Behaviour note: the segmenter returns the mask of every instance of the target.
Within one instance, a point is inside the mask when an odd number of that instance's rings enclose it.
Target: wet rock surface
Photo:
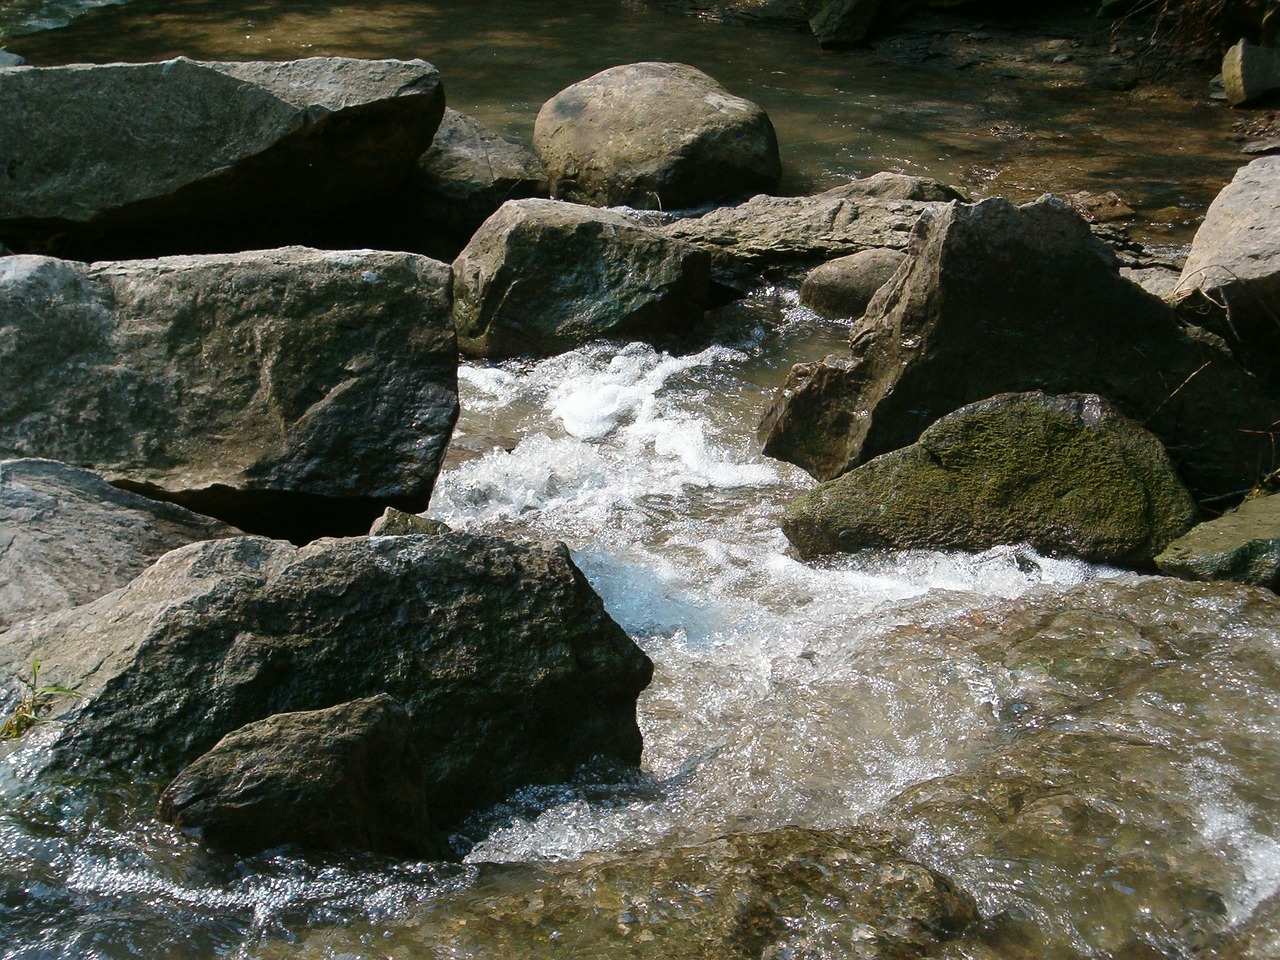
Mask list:
[[[88,605],[24,622],[0,635],[0,676],[21,676],[36,656],[49,677],[84,694],[84,699],[60,701],[51,719],[18,746],[38,769],[171,777],[232,730],[278,713],[314,710],[385,693],[399,701],[412,717],[413,743],[423,756],[433,819],[443,828],[523,784],[566,780],[576,766],[598,756],[626,765],[638,762],[642,745],[635,718],[635,698],[651,677],[651,663],[608,615],[563,546],[522,546],[491,538],[451,534],[438,537],[398,537],[322,540],[300,549],[262,538],[234,538],[197,544],[167,554],[128,586]],[[0,695],[6,714],[21,692],[10,679]]]
[[[384,695],[313,711],[276,714],[233,731],[188,767],[165,789],[160,799],[160,817],[212,846],[250,853],[285,844],[316,850],[348,850],[440,859],[452,857],[447,842],[431,821],[425,766],[415,743],[412,718],[395,700]]]
[[[457,412],[455,350],[447,265],[411,254],[283,249],[242,254],[86,264],[31,256],[6,257],[0,270],[0,381],[25,385],[0,397],[0,455],[46,457],[91,467],[113,483],[217,517],[251,532],[302,540],[322,535],[363,533],[387,504],[420,511],[427,503]]]
[[[563,90],[541,107],[534,130],[534,146],[546,169],[553,197],[601,206],[625,205],[641,209],[678,209],[740,198],[775,189],[782,174],[777,139],[767,115],[755,104],[729,93],[707,74],[685,64],[648,62],[613,67]]]
[[[95,474],[56,461],[23,459],[0,461],[0,631],[26,617],[83,604],[127,584],[164,553],[193,542],[240,535],[235,528],[168,503],[154,501],[114,487]]]
[[[561,352],[603,335],[649,339],[690,327],[700,318],[708,296],[710,272],[708,255],[691,245],[674,241],[619,214],[578,204],[536,199],[508,202],[480,229],[453,265],[454,316],[461,350],[467,355],[500,358],[521,355],[545,356]]]
[[[1275,590],[1280,588],[1280,496],[1273,494],[1249,499],[1227,514],[1199,525],[1172,543],[1154,559],[1164,573],[1194,580],[1229,580]]]
[[[801,302],[826,317],[844,317],[853,318],[861,316],[874,295],[893,275],[907,257],[902,251],[883,248],[873,248],[828,262],[816,268],[807,275],[800,289]]]
[[[790,506],[782,524],[784,531],[803,557],[869,548],[985,550],[997,545],[1027,543],[1041,553],[1075,555],[1094,562],[1150,567],[1154,556],[1193,525],[1199,512],[1158,440],[1095,395],[1047,396],[1035,393],[1001,396],[969,405],[930,425],[916,443],[873,460],[821,486]]]
[[[0,74],[0,154],[9,179],[0,200],[0,240],[20,251],[87,259],[103,259],[267,247],[315,240],[363,202],[399,188],[431,141],[445,104],[438,71],[423,61],[317,58],[281,63],[205,63],[179,58],[160,63],[93,65],[8,70]]]
[[[1120,276],[1114,260],[1072,211],[1051,198],[1018,208],[1004,200],[939,207],[925,213],[911,240],[911,265],[881,289],[851,333],[852,359],[795,368],[766,413],[762,429],[765,453],[795,462],[823,480],[915,441],[930,422],[966,404],[1000,392],[1095,392],[1159,436],[1189,487],[1198,498],[1241,494],[1255,483],[1263,454],[1259,441],[1274,419],[1273,404],[1216,337],[1180,323],[1168,306]]]

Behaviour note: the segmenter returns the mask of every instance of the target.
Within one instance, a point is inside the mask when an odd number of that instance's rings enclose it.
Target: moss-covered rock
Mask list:
[[[1199,525],[1173,542],[1155,558],[1156,565],[1167,574],[1195,580],[1229,580],[1276,590],[1280,585],[1280,494],[1249,499],[1234,511]]]
[[[1027,542],[1040,551],[1075,555],[1093,561],[1142,566],[1196,521],[1197,509],[1158,440],[1097,396],[1084,394],[1053,397],[1038,393],[1002,395],[964,407],[927,428],[916,444],[876,459],[816,489],[790,507],[782,526],[803,557],[873,547],[983,550],[998,544]]]

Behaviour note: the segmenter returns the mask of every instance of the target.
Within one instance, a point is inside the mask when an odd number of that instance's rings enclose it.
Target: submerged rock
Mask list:
[[[37,657],[49,681],[80,689],[85,699],[59,701],[48,723],[21,742],[25,768],[116,775],[171,777],[231,731],[277,713],[314,710],[385,693],[399,701],[412,718],[414,744],[424,759],[432,817],[444,829],[524,784],[560,782],[593,756],[624,764],[638,763],[641,746],[634,701],[651,677],[652,664],[608,614],[563,546],[519,545],[491,538],[446,533],[435,537],[394,537],[321,540],[303,548],[261,538],[236,538],[200,543],[168,553],[129,585],[85,606],[22,622],[0,636],[0,677],[21,675]],[[0,711],[11,709],[21,691],[7,678],[0,694]]]
[[[367,851],[440,860],[452,858],[446,839],[431,821],[425,766],[416,746],[411,716],[393,698],[383,695],[313,711],[276,714],[233,731],[183,771],[161,794],[160,819],[197,834],[211,846],[249,853],[291,843],[307,849]]]
[[[454,312],[460,349],[467,355],[500,358],[521,355],[544,356],[562,352],[601,336],[655,337],[686,328],[701,318],[709,290],[709,260],[705,253],[692,246],[671,240],[616,213],[559,201],[535,199],[509,202],[484,224],[453,265]]]
[[[1154,561],[1167,574],[1194,580],[1229,580],[1275,590],[1280,589],[1280,496],[1272,494],[1247,500],[1235,510],[1199,525],[1169,545]]]
[[[999,396],[964,407],[930,425],[915,444],[872,460],[806,494],[789,508],[782,527],[803,558],[868,548],[985,550],[997,545],[1028,543],[1039,552],[1077,556],[1094,562],[1149,567],[1157,553],[1192,526],[1199,512],[1157,438],[1117,412],[1103,399],[1090,395],[1047,396],[1036,393]]]
[[[349,215],[358,222],[362,203],[401,187],[432,138],[445,105],[438,71],[425,61],[367,61],[342,58],[315,58],[283,63],[205,63],[179,58],[161,63],[90,65],[5,70],[0,73],[0,162],[9,172],[0,200],[0,239],[20,251],[93,259],[255,248],[310,241],[321,227],[331,236],[337,220]]]
[[[245,530],[299,540],[327,534],[362,534],[388,503],[413,511],[425,509],[457,412],[455,346],[447,265],[410,254],[287,248],[272,251],[86,265],[31,255],[0,260],[0,382],[24,385],[0,395],[0,456],[44,456],[91,467],[115,484],[223,519]]]
[[[1090,234],[1088,226],[1061,202],[1048,198],[1019,208],[1001,199],[926,210],[912,238],[911,264],[880,290],[852,332],[852,358],[794,368],[765,415],[762,430],[765,453],[800,465],[821,479],[829,479],[865,461],[914,442],[931,422],[964,405],[1002,392],[1097,393],[1161,438],[1191,491],[1201,499],[1241,494],[1254,485],[1275,408],[1255,379],[1238,366],[1220,340],[1196,328],[1183,326],[1167,305],[1119,275],[1114,257]]]
[[[883,248],[873,248],[827,262],[812,270],[806,277],[800,289],[800,301],[826,318],[843,317],[853,318],[861,316],[874,295],[893,275],[907,257],[902,251]]]
[[[413,954],[425,948],[450,954],[528,958],[548,956],[643,958],[846,957],[869,960],[924,956],[978,919],[974,902],[943,876],[901,857],[894,849],[842,834],[791,827],[769,833],[728,835],[699,845],[633,851],[624,855],[592,854],[571,863],[497,866],[473,888],[435,898],[420,909],[404,929],[387,933],[381,948]],[[355,932],[338,928],[322,933],[332,950],[358,949]]]
[[[676,209],[741,198],[776,188],[782,173],[776,136],[767,115],[758,105],[729,93],[706,74],[686,64],[647,62],[613,67],[565,89],[542,106],[534,128],[534,146],[547,171],[553,197],[602,206],[626,205],[640,209]]]
[[[85,603],[127,584],[164,553],[193,542],[240,535],[241,531],[173,504],[158,502],[114,487],[95,474],[56,461],[23,459],[0,461],[0,630],[23,618]]]
[[[1203,321],[1226,340],[1244,365],[1266,381],[1273,390],[1280,388],[1280,283],[1280,157],[1262,157],[1239,169],[1232,181],[1216,196],[1195,236],[1174,296],[1179,302],[1200,296],[1225,309],[1223,314],[1209,309]]]
[[[508,200],[548,196],[546,172],[534,153],[521,145],[503,139],[474,118],[447,108],[430,148],[418,161],[411,189],[415,215],[425,221],[429,228],[445,232],[461,246],[466,243],[483,222]]]

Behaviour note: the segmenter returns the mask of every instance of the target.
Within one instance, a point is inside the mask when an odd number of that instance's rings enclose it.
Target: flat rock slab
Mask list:
[[[782,527],[803,558],[870,548],[985,550],[1001,544],[1028,544],[1040,552],[1075,556],[1095,562],[1150,567],[1155,554],[1193,525],[1199,513],[1158,439],[1096,396],[1027,394],[1003,395],[966,406],[931,425],[915,444],[872,460],[804,495],[787,510]]]
[[[1172,543],[1155,560],[1160,569],[1167,574],[1193,580],[1229,580],[1276,590],[1280,587],[1280,496],[1272,494],[1247,500],[1233,511],[1199,525]]]
[[[159,805],[160,818],[198,836],[210,846],[251,853],[288,843],[310,850],[366,851],[439,860],[453,858],[446,839],[431,820],[425,766],[414,741],[412,718],[395,699],[382,694],[320,710],[276,714],[232,732],[180,774],[163,792]]]
[[[169,503],[158,502],[114,487],[95,474],[54,461],[34,459],[0,460],[0,631],[24,618],[86,603],[127,584],[167,551],[198,541],[240,535],[237,529]]]
[[[460,349],[468,355],[496,358],[524,355],[545,356],[566,351],[600,336],[618,336],[651,339],[690,327],[702,317],[710,284],[710,257],[696,246],[672,240],[615,212],[553,200],[530,199],[508,202],[482,226],[453,264],[454,315]]]
[[[340,58],[317,58],[281,63],[205,63],[180,58],[159,63],[0,68],[0,170],[8,171],[0,197],[0,240],[19,251],[94,259],[265,247],[303,240],[322,219],[401,185],[431,141],[445,106],[437,70],[423,61],[369,61]]]
[[[1161,439],[1193,494],[1200,499],[1241,495],[1253,486],[1269,452],[1266,433],[1276,419],[1275,406],[1256,379],[1242,369],[1217,337],[1181,323],[1170,306],[1121,276],[1114,256],[1068,206],[1051,198],[1020,207],[999,199],[968,205],[934,205],[925,211],[911,238],[911,262],[882,287],[852,331],[850,356],[795,368],[763,418],[764,451],[828,479],[872,458],[913,443],[929,424],[962,406],[1001,393],[1042,390],[1048,393],[1096,393]]]
[[[108,776],[174,776],[231,731],[275,714],[323,709],[345,701],[387,694],[403,705],[412,719],[412,742],[423,758],[433,819],[444,829],[526,784],[562,782],[593,756],[624,764],[638,764],[642,747],[634,704],[651,677],[652,663],[607,613],[563,545],[516,544],[490,537],[448,535],[327,539],[299,548],[266,538],[242,537],[199,543],[168,553],[129,585],[84,606],[21,622],[0,637],[0,712],[7,714],[22,691],[12,677],[29,675],[33,657],[42,661],[42,679],[79,689],[85,698],[60,700],[46,723],[18,743],[14,769],[78,770]]]
[[[613,67],[567,88],[544,104],[535,123],[534,146],[546,169],[554,198],[602,206],[626,205],[640,209],[682,209],[719,201],[738,199],[774,189],[782,177],[776,135],[768,117],[758,105],[729,93],[707,74],[683,63],[644,62]]]
[[[325,534],[361,534],[388,504],[416,512],[425,508],[457,413],[455,346],[447,265],[412,254],[288,248],[242,254],[181,257],[91,265],[28,255],[0,259],[0,382],[24,387],[0,393],[0,457],[45,457],[91,468],[113,483],[190,507],[253,532],[302,540]]]

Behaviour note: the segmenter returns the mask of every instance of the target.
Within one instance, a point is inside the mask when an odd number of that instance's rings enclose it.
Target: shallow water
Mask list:
[[[763,403],[791,365],[844,348],[848,325],[815,318],[787,290],[762,290],[682,354],[638,344],[595,343],[550,360],[465,365],[460,374],[463,415],[429,514],[463,530],[565,540],[611,612],[655,660],[656,678],[638,705],[646,747],[640,773],[587,771],[578,783],[526,791],[472,821],[455,840],[468,853],[462,865],[395,863],[379,858],[304,858],[278,852],[244,860],[210,854],[150,818],[156,784],[101,795],[88,785],[0,806],[0,957],[623,956],[643,949],[633,941],[556,946],[550,919],[463,939],[457,927],[514,901],[528,908],[585,862],[630,865],[629,851],[652,851],[793,825],[861,835],[888,830],[911,855],[956,877],[986,915],[1035,932],[1023,956],[1189,956],[1212,930],[1241,921],[1280,886],[1280,700],[1280,638],[1264,614],[1207,600],[1172,609],[1199,646],[1157,650],[1141,630],[1079,626],[1107,638],[1098,663],[1141,663],[1141,678],[1085,703],[1095,663],[1058,665],[1046,651],[951,641],[961,622],[979,626],[994,603],[1028,597],[1051,609],[1062,591],[1083,583],[1122,587],[1136,578],[1007,546],[983,554],[877,553],[806,565],[793,558],[776,524],[781,509],[813,481],[799,469],[759,456],[754,432]],[[611,64],[648,58],[690,61],[768,109],[778,129],[793,191],[888,169],[933,175],[973,190],[1029,198],[1045,190],[1114,189],[1137,207],[1194,216],[1235,169],[1225,112],[1197,100],[981,84],[962,72],[889,64],[866,52],[821,56],[809,37],[693,21],[607,0],[549,7],[533,0],[502,5],[388,2],[136,0],[11,44],[37,63],[169,57],[423,56],[441,67],[451,103],[514,137],[527,138],[539,104],[567,84]],[[1041,796],[1004,826],[993,825],[966,777],[994,766],[1011,778],[1026,766],[1025,741],[1082,783],[1073,800]],[[795,921],[812,946],[777,956],[859,956],[817,916]],[[622,922],[603,878],[575,914],[582,930],[614,930]],[[654,915],[696,917],[700,901],[687,890],[653,894]],[[36,3],[0,7],[0,23],[19,24]],[[1186,232],[1161,232],[1158,218],[1143,235],[1180,243]]]

